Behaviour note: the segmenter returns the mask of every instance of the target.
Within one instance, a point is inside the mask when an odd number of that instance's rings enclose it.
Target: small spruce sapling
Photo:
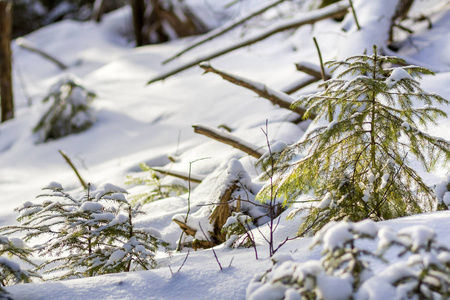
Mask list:
[[[376,220],[384,220],[429,211],[436,208],[437,202],[433,191],[409,164],[413,157],[428,171],[439,161],[448,161],[450,157],[450,142],[430,136],[418,127],[436,123],[436,117],[447,117],[443,111],[432,105],[433,103],[448,104],[447,100],[436,94],[423,91],[412,75],[420,78],[420,74],[433,74],[429,69],[413,66],[394,68],[387,68],[386,64],[404,64],[400,58],[379,55],[375,46],[373,55],[360,55],[348,58],[344,61],[332,61],[325,64],[338,75],[321,85],[325,90],[319,93],[301,98],[295,105],[300,104],[308,108],[305,117],[314,112],[318,118],[328,117],[330,121],[329,125],[316,128],[307,134],[303,140],[287,149],[278,163],[283,173],[276,182],[276,192],[285,195],[285,204],[294,202],[300,194],[314,192],[315,196],[310,201],[318,204],[308,209],[309,213],[299,229],[300,235],[316,231],[332,220],[338,221],[348,217],[352,222],[369,218]],[[290,159],[300,152],[304,157],[294,163]],[[268,188],[261,193],[270,194]],[[422,102],[425,106],[415,107]]]
[[[95,121],[94,113],[90,107],[91,102],[95,98],[95,94],[83,87],[79,80],[71,76],[60,80],[52,86],[48,95],[43,100],[43,102],[52,101],[46,113],[41,118],[33,130],[38,136],[38,142],[45,142],[52,139],[57,139],[70,134],[81,132],[89,128]]]
[[[1,230],[8,234],[20,231],[25,233],[25,241],[37,237],[47,237],[47,241],[34,247],[41,256],[52,256],[56,257],[41,264],[37,269],[44,269],[46,273],[65,271],[62,275],[58,275],[56,279],[93,276],[108,273],[124,272],[155,267],[154,255],[158,247],[168,245],[159,238],[159,233],[152,229],[139,228],[133,224],[135,216],[142,213],[139,206],[132,208],[123,194],[127,191],[111,184],[102,185],[97,190],[91,189],[90,184],[85,194],[80,197],[74,197],[64,191],[61,185],[57,183],[52,183],[43,189],[48,192],[37,197],[46,199],[40,203],[27,202],[17,209],[20,213],[18,220],[22,226],[6,226]]]
[[[320,260],[311,260],[304,262],[293,261],[292,256],[276,254],[272,258],[273,266],[265,272],[256,276],[249,285],[247,289],[247,299],[251,300],[262,299],[340,299],[345,300],[358,299],[447,299],[450,295],[450,250],[439,242],[435,233],[432,229],[422,225],[406,227],[396,232],[389,227],[377,224],[370,219],[355,223],[346,221],[336,222],[331,222],[317,232],[311,247],[322,246],[322,256]],[[381,262],[377,267],[377,273],[373,270],[370,263],[375,261]],[[397,255],[395,264],[388,261]]]
[[[31,282],[32,277],[39,278],[41,276],[31,270],[25,270],[17,263],[4,256],[17,259],[30,265],[36,267],[36,266],[29,258],[33,252],[20,238],[9,238],[5,236],[0,236],[0,299],[11,299],[10,295],[6,291],[3,287],[9,285],[23,282],[26,283]]]

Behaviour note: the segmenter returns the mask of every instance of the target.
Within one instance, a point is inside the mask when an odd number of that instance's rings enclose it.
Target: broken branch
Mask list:
[[[203,61],[207,61],[240,48],[250,45],[265,39],[273,34],[296,28],[308,24],[312,24],[321,20],[338,16],[345,14],[349,8],[349,4],[344,0],[317,10],[309,12],[299,17],[283,21],[270,27],[265,31],[259,34],[247,38],[241,41],[192,61],[186,63],[172,70],[166,72],[148,81],[147,85],[164,79],[197,65]]]
[[[51,55],[37,48],[24,38],[17,38],[16,42],[18,46],[31,52],[35,53],[52,62],[58,66],[61,70],[64,70],[68,68],[65,64]]]
[[[189,181],[189,180],[196,183],[201,183],[204,179],[206,177],[199,175],[187,174],[185,173],[171,170],[161,167],[151,167],[150,169],[157,172],[161,173],[167,176],[167,175],[179,178],[184,180]]]
[[[203,125],[193,125],[194,132],[201,134],[218,141],[231,146],[244,152],[258,159],[265,153],[259,149],[259,148],[239,138],[234,136],[231,134],[226,132],[220,131],[212,127]]]
[[[208,63],[203,63],[199,66],[207,72],[211,72],[220,75],[224,79],[232,83],[246,88],[256,93],[260,96],[270,101],[274,104],[279,106],[282,108],[291,110],[297,113],[302,117],[306,111],[306,109],[300,106],[292,107],[292,103],[296,100],[288,95],[282,92],[272,89],[261,83],[255,82],[214,68]],[[315,118],[315,114],[314,116],[310,116],[311,119]]]

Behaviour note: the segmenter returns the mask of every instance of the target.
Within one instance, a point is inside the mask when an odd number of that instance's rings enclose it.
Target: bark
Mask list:
[[[12,2],[0,0],[0,90],[1,112],[1,122],[4,122],[10,119],[14,118],[13,87],[12,82],[11,38],[12,22]]]
[[[136,46],[141,46],[144,44],[143,41],[143,33],[144,19],[145,5],[144,0],[131,0],[131,4],[133,15],[133,24]]]
[[[297,70],[312,76],[319,80],[322,79],[322,73],[320,67],[309,63],[303,62],[299,62],[301,63],[297,63],[296,66]],[[325,72],[324,76],[325,78],[325,80],[327,80],[331,78],[330,74]]]
[[[236,137],[229,133],[220,131],[214,128],[208,126],[202,125],[193,125],[194,132],[201,134],[218,141],[231,146],[244,152],[258,159],[265,153],[259,149],[259,148],[237,137]]]
[[[347,12],[349,5],[345,0],[318,10],[312,11],[299,17],[286,20],[278,23],[259,34],[251,36],[238,42],[194,60],[188,62],[172,70],[166,72],[148,81],[147,85],[164,79],[197,65],[202,62],[210,60],[246,46],[251,45],[267,38],[277,33],[300,27],[307,24],[314,24],[314,23],[325,19],[343,15]]]
[[[105,8],[106,0],[95,0],[92,12],[91,19],[93,21],[97,22],[97,23],[101,21],[101,18]]]
[[[246,88],[256,93],[260,96],[270,101],[274,104],[279,106],[282,108],[290,110],[295,112],[301,116],[302,118],[307,109],[299,106],[292,107],[292,103],[296,100],[289,95],[282,92],[272,89],[261,83],[255,82],[214,68],[208,63],[203,63],[199,65],[207,72],[212,72],[219,75],[224,79],[235,84]],[[310,118],[314,119],[316,115],[311,115]]]
[[[196,183],[200,183],[204,180],[204,176],[198,175],[188,174],[181,172],[171,170],[166,168],[160,167],[151,167],[152,170],[158,172],[162,174],[179,178],[184,180],[189,181]]]
[[[286,86],[282,89],[280,90],[284,93],[290,95],[303,88],[307,86],[320,80],[321,79],[315,78],[317,77],[308,76],[307,78],[303,78],[294,82],[293,82]]]

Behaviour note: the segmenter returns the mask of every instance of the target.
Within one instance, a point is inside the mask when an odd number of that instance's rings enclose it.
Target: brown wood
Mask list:
[[[183,222],[175,219],[172,219],[172,221],[179,225],[182,230],[188,235],[195,236],[196,232],[197,231],[193,229],[188,226]]]
[[[231,146],[244,152],[258,159],[265,153],[260,150],[255,146],[248,143],[234,136],[227,132],[223,132],[208,126],[200,125],[193,125],[194,132],[201,134],[218,141]]]
[[[151,167],[150,169],[154,171],[158,172],[167,176],[171,176],[179,178],[184,180],[189,181],[196,183],[200,183],[204,180],[204,176],[190,174],[190,175],[186,173],[175,171],[166,168],[160,167]]]
[[[145,5],[144,0],[131,0],[131,4],[133,16],[133,24],[136,46],[141,46],[144,44],[143,41],[143,33],[144,19]]]
[[[105,9],[106,0],[95,0],[93,7],[91,18],[91,20],[97,22],[97,23],[100,22]]]
[[[291,106],[294,100],[293,98],[291,102],[281,98],[280,95],[290,99],[290,96],[280,91],[275,91],[271,89],[260,83],[253,82],[249,80],[243,80],[243,79],[228,73],[218,70],[214,68],[208,63],[204,63],[199,66],[204,69],[206,73],[211,72],[220,75],[224,79],[232,83],[246,88],[254,92],[260,96],[268,100],[274,104],[286,109],[293,111],[303,117],[306,111],[306,109],[300,106]],[[310,113],[310,119],[314,119],[315,115]]]
[[[321,69],[318,65],[316,68],[312,68],[311,65],[312,64],[301,62],[299,63],[297,63],[296,66],[297,70],[309,75],[310,75],[318,79],[318,80],[322,79]],[[329,73],[328,75],[325,71],[324,73],[324,78],[325,80],[329,80],[331,77]]]
[[[299,90],[307,86],[320,80],[321,79],[319,79],[315,77],[309,77],[307,78],[302,78],[302,79],[292,83],[282,89],[282,93],[283,92],[289,95],[294,93]]]
[[[0,0],[0,90],[1,112],[1,122],[4,122],[10,119],[14,118],[13,86],[12,81],[11,39],[12,23],[12,2],[3,0]]]
[[[213,226],[214,230],[212,236],[218,243],[222,243],[226,241],[226,234],[221,232],[224,224],[226,223],[227,219],[231,216],[232,210],[229,205],[229,202],[233,193],[237,188],[237,184],[232,184],[234,185],[229,186],[220,197],[218,204],[217,204],[209,217],[209,221]]]
[[[171,76],[197,65],[202,62],[210,60],[246,46],[251,45],[267,38],[277,33],[296,28],[309,24],[313,24],[316,22],[326,19],[345,15],[350,5],[345,1],[341,1],[316,11],[313,11],[297,22],[292,22],[288,20],[281,25],[256,36],[248,38],[212,53],[186,63],[176,68],[151,79],[146,83],[149,84],[163,80]]]

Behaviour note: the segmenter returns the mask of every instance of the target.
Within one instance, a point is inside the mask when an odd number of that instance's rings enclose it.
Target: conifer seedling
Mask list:
[[[299,229],[299,234],[315,232],[332,220],[337,221],[347,218],[352,221],[359,221],[368,218],[375,220],[385,220],[437,209],[438,203],[433,191],[412,167],[411,163],[415,160],[427,170],[450,159],[450,143],[442,139],[433,137],[422,130],[430,124],[436,124],[437,117],[446,117],[445,113],[432,104],[449,104],[447,100],[436,94],[422,90],[417,79],[422,74],[428,75],[434,73],[426,68],[414,66],[391,68],[386,65],[405,65],[404,61],[396,57],[380,55],[374,45],[373,55],[359,55],[348,58],[344,61],[332,61],[325,64],[336,76],[321,85],[323,91],[300,99],[293,105],[301,105],[308,108],[305,117],[314,112],[317,116],[316,120],[326,117],[331,122],[326,126],[321,126],[310,131],[303,140],[287,149],[278,163],[282,173],[275,184],[277,193],[285,196],[285,205],[296,200],[300,194],[313,194],[312,198],[308,200],[316,204],[307,208],[309,213]],[[293,163],[291,158],[299,154],[302,158]],[[267,189],[262,191],[262,198],[267,193]],[[290,162],[286,168],[286,161]]]

